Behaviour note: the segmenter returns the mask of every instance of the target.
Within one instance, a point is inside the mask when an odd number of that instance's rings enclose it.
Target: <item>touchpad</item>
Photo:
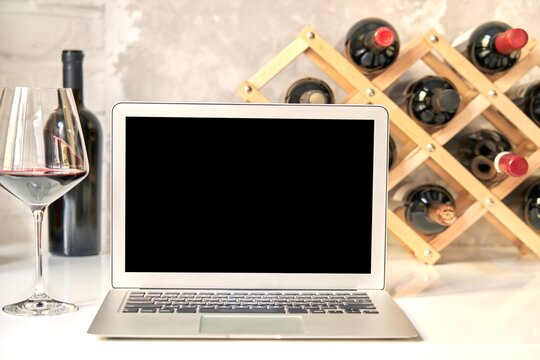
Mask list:
[[[287,317],[265,316],[203,316],[201,319],[200,333],[227,334],[244,334],[242,335],[257,334],[277,335],[284,334],[304,334],[304,329],[303,322],[301,317]]]

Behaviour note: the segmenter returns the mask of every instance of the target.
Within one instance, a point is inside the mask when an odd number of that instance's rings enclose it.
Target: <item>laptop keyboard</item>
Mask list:
[[[250,291],[242,292],[180,291],[176,292],[172,291],[163,292],[155,291],[131,291],[121,311],[125,313],[240,313],[295,314],[378,314],[377,310],[366,293],[354,292],[278,292]]]

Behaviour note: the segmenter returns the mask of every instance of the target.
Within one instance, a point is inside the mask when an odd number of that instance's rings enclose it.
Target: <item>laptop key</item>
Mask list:
[[[341,310],[327,310],[327,314],[342,314],[345,313]]]
[[[213,309],[201,309],[200,313],[258,313],[256,314],[264,313],[285,313],[285,312],[284,308],[256,308],[258,309],[252,308],[245,309],[241,308],[217,308]]]
[[[195,307],[186,307],[182,308],[179,308],[175,311],[178,313],[195,313],[197,312],[197,308]]]
[[[124,313],[138,313],[139,309],[140,308],[125,308],[121,311]]]
[[[159,309],[159,313],[174,313],[175,309]]]
[[[288,313],[308,313],[308,310],[306,309],[301,308],[297,307],[289,307],[288,309]]]
[[[327,313],[323,310],[319,310],[321,309],[317,310],[310,310],[310,313],[313,314],[325,314]]]
[[[358,309],[345,309],[346,314],[347,313],[354,314],[362,314],[362,311]]]
[[[345,309],[375,309],[375,306],[371,305],[363,304],[348,303],[350,304],[341,305],[340,308]]]
[[[379,312],[375,310],[364,310],[363,313],[366,314],[378,314]]]
[[[159,308],[163,307],[161,305],[147,304],[127,304],[126,303],[125,308]]]
[[[144,308],[139,312],[144,313],[155,313],[158,309],[156,308],[152,309],[148,308]]]

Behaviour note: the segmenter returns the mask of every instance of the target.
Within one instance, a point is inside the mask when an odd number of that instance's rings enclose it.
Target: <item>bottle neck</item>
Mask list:
[[[364,45],[373,52],[377,53],[383,51],[391,45],[395,40],[395,36],[394,32],[390,28],[385,26],[382,26],[372,31],[367,34],[364,41]]]
[[[494,162],[495,169],[500,173],[515,177],[520,177],[525,175],[528,171],[528,163],[526,159],[519,155],[514,154],[509,152],[501,152],[495,157]]]
[[[320,91],[318,90],[311,90],[304,92],[300,97],[299,103],[317,104],[323,104],[327,103],[325,95]]]
[[[83,75],[82,60],[77,60],[73,61],[63,61],[63,88],[71,88],[73,93],[74,98],[77,104],[83,104]]]
[[[524,47],[528,41],[528,34],[522,29],[510,29],[501,33],[495,36],[494,46],[497,52],[504,55],[507,55]]]
[[[449,226],[453,224],[457,218],[456,213],[456,209],[452,205],[446,204],[439,202],[434,202],[427,208],[427,214],[430,220],[434,222],[443,226]]]
[[[444,89],[438,88],[433,90],[432,100],[432,104],[435,111],[440,112],[456,112],[459,106],[460,102],[460,97],[458,93],[454,90],[450,89]]]

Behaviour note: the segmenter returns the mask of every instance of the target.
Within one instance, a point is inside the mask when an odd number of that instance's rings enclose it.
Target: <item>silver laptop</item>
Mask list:
[[[386,198],[388,115],[384,108],[377,106],[339,105],[216,104],[118,103],[112,110],[112,287],[87,332],[106,337],[332,339],[377,338],[413,338],[419,336],[410,322],[385,290]]]

